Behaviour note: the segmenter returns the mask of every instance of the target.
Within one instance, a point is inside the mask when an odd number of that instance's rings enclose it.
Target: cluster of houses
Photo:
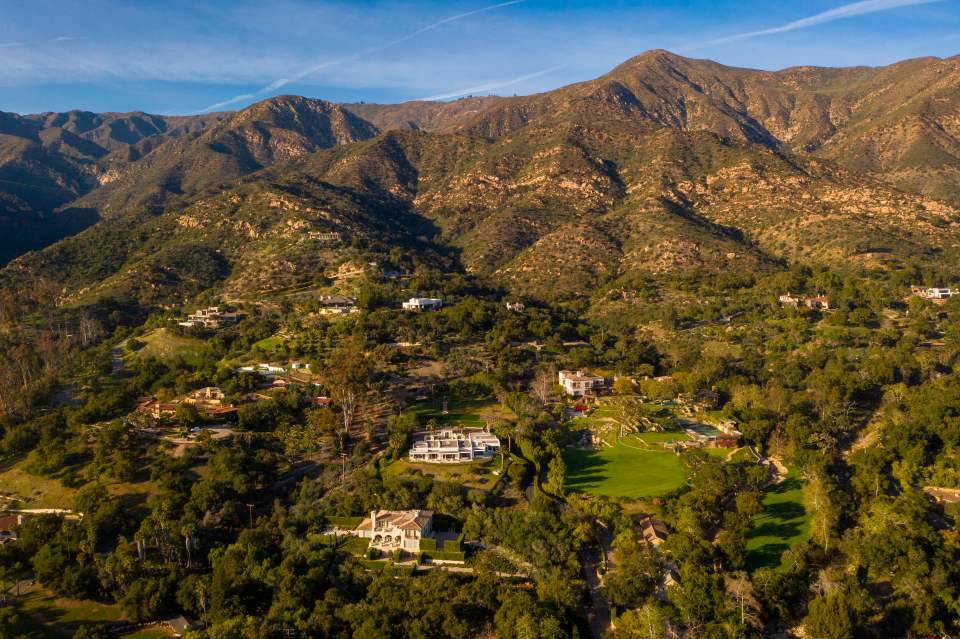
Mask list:
[[[815,296],[798,296],[787,292],[778,296],[778,300],[781,306],[787,308],[799,308],[803,307],[816,310],[830,310],[831,308],[829,296],[823,294],[819,294]]]
[[[236,413],[238,409],[233,404],[229,404],[226,400],[226,395],[223,390],[217,387],[206,387],[191,392],[181,398],[166,402],[160,401],[153,397],[141,398],[137,406],[138,411],[149,415],[155,419],[169,418],[175,416],[177,408],[180,404],[191,404],[197,407],[200,414],[207,418],[225,417]]]
[[[640,521],[638,529],[642,542],[655,549],[659,549],[662,544],[666,542],[670,534],[669,529],[663,521],[647,516]],[[669,560],[665,562],[657,594],[659,599],[666,599],[667,590],[680,584],[680,580],[676,564]]]
[[[233,325],[239,322],[241,316],[237,313],[224,311],[218,306],[212,306],[204,309],[200,309],[188,315],[186,319],[178,322],[178,325],[187,328],[201,328],[209,330],[217,330],[223,327]]]
[[[911,286],[911,294],[922,299],[928,300],[938,304],[943,304],[954,296],[960,296],[960,290],[941,287],[933,287]]]
[[[601,390],[606,387],[607,383],[605,377],[590,375],[583,371],[568,371],[564,370],[559,372],[558,377],[559,384],[563,389],[564,393],[572,397],[580,397],[597,394]]]
[[[443,300],[438,298],[424,298],[414,297],[405,302],[402,303],[403,310],[420,312],[421,311],[426,311],[439,310],[443,305]]]
[[[461,429],[446,429],[415,434],[409,453],[409,461],[417,463],[465,463],[492,458],[500,449],[500,441],[496,436],[482,429],[476,428],[463,428]]]

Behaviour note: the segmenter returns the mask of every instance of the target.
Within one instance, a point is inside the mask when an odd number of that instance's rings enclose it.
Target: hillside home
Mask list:
[[[938,304],[942,304],[953,297],[960,296],[960,290],[940,287],[927,287],[913,286],[911,289],[912,294],[921,298],[932,301]]]
[[[522,302],[511,302],[507,301],[506,306],[507,310],[519,313],[523,313],[525,310],[525,304]]]
[[[224,408],[226,395],[223,390],[217,387],[206,387],[189,393],[183,400],[183,402],[194,405],[203,413],[211,413],[218,409]]]
[[[243,366],[236,369],[236,372],[241,373],[253,373],[258,374],[264,377],[274,377],[279,375],[283,375],[286,371],[282,366],[273,365],[268,363],[259,363],[252,366]]]
[[[480,429],[445,429],[440,431],[415,434],[413,444],[409,452],[409,461],[419,463],[463,463],[492,458],[500,448],[500,441],[495,435]]]
[[[359,537],[370,539],[370,547],[387,552],[399,549],[410,552],[419,552],[421,539],[433,537],[432,523],[433,519],[433,512],[424,510],[393,511],[389,510],[374,510],[352,531],[346,531]]]
[[[742,433],[737,428],[738,425],[735,419],[721,419],[717,425],[717,429],[726,435],[738,438],[742,437]]]
[[[187,316],[186,320],[178,322],[179,325],[189,328],[200,327],[212,330],[216,330],[224,326],[238,323],[240,318],[237,313],[230,313],[222,311],[219,306],[213,306],[205,309],[201,309]]]
[[[788,308],[797,308],[804,307],[816,310],[827,310],[831,309],[829,297],[822,294],[815,296],[795,296],[788,292],[779,296],[778,300],[781,306]]]
[[[558,375],[559,383],[567,395],[574,397],[578,397],[593,393],[605,387],[606,383],[605,377],[591,376],[580,370],[575,372],[569,371],[560,371]]]
[[[437,310],[441,308],[443,304],[442,299],[434,298],[410,298],[410,300],[402,303],[403,310],[422,311]]]
[[[356,298],[339,295],[323,296],[318,301],[320,307],[318,312],[322,315],[345,315],[357,312],[356,303]]]

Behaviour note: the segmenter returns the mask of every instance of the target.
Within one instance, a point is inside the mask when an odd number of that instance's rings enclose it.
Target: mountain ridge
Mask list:
[[[283,277],[309,277],[316,263],[287,259],[285,249],[320,251],[329,267],[347,253],[303,239],[338,232],[388,246],[390,239],[441,255],[454,250],[463,269],[493,278],[521,294],[564,299],[638,277],[666,277],[690,271],[763,270],[794,261],[879,267],[916,260],[934,261],[960,249],[960,58],[911,60],[885,67],[822,68],[794,67],[777,72],[739,69],[656,50],[629,59],[601,77],[532,96],[467,98],[448,103],[415,102],[396,105],[338,104],[296,96],[270,97],[239,111],[193,120],[153,120],[139,114],[110,116],[76,112],[25,117],[0,114],[10,131],[48,130],[51,141],[0,133],[0,170],[31,168],[59,188],[36,210],[42,224],[69,211],[96,225],[72,239],[12,262],[6,272],[42,274],[64,284],[65,298],[78,302],[109,279],[111,295],[126,291],[145,303],[167,303],[180,285],[166,282],[162,237],[175,245],[209,256],[205,286],[238,290],[274,259],[289,265]],[[8,196],[10,209],[28,215],[29,207]],[[242,257],[246,248],[264,257],[257,263]],[[394,219],[420,231],[408,233],[395,229]],[[253,197],[243,189],[262,189],[275,195]],[[148,291],[146,272],[161,274]],[[97,256],[96,244],[118,244]],[[70,167],[84,167],[69,185]]]

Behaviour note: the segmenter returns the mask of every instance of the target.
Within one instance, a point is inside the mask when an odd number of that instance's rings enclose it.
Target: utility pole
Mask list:
[[[340,455],[342,462],[341,480],[341,484],[345,483],[346,460],[347,456],[346,453],[341,452]]]
[[[246,506],[248,507],[249,523],[249,528],[253,529],[253,517],[252,513],[253,509],[253,504],[247,502]]]

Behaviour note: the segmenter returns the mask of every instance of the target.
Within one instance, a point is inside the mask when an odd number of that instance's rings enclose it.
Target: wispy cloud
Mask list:
[[[761,30],[741,33],[683,47],[682,50],[691,50],[738,41],[751,38],[787,32],[810,27],[838,20],[904,7],[942,2],[945,0],[862,0],[775,27]]]
[[[566,65],[559,65],[506,80],[498,81],[477,85],[457,91],[420,98],[419,99],[425,101],[436,101],[445,100],[478,93],[483,93],[514,85],[555,72],[563,68]]]
[[[368,48],[351,55],[323,62],[304,69],[292,75],[278,79],[252,93],[245,93],[211,105],[202,110],[202,112],[214,111],[267,94],[272,93],[290,84],[303,79],[320,71],[346,63],[351,62],[411,40],[450,23],[483,13],[522,3],[527,0],[511,0],[458,14],[436,21],[403,36]]]
[[[85,40],[86,38],[82,36],[60,36],[58,37],[41,40],[29,41],[19,41],[0,43],[0,48],[10,48],[19,47],[34,46],[51,43],[69,42],[70,41]]]

